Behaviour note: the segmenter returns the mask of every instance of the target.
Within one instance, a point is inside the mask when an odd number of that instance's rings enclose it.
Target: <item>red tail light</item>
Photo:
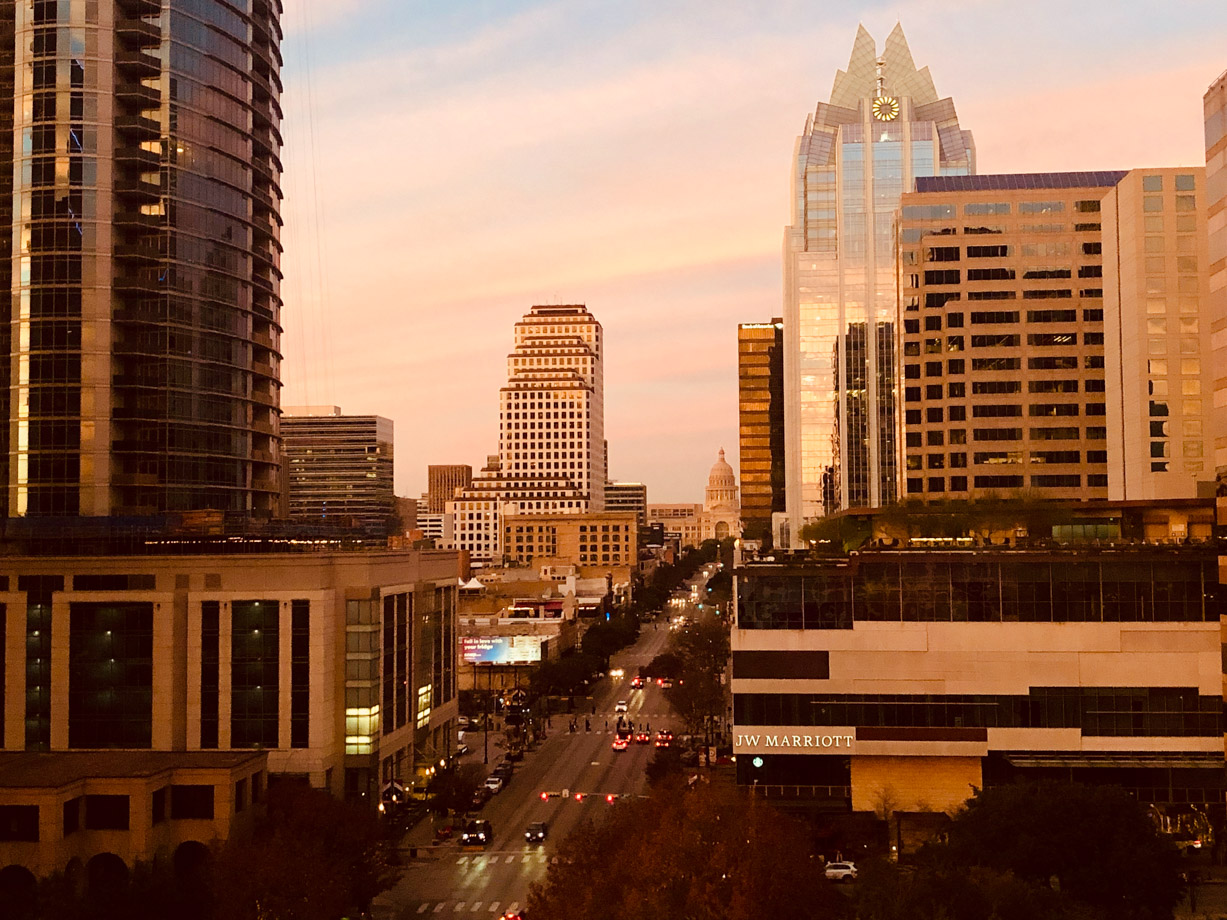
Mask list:
[[[547,792],[543,792],[539,794],[542,801],[547,801],[549,797]]]

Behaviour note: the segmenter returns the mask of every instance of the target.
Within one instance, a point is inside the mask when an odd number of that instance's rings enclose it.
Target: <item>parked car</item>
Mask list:
[[[492,794],[497,794],[502,790],[505,784],[504,779],[495,773],[485,779],[484,787]]]
[[[493,842],[493,831],[489,821],[478,819],[469,822],[462,835],[460,841],[462,846],[479,846],[484,848]]]
[[[848,882],[854,880],[857,874],[857,870],[854,863],[847,861],[842,861],[838,862],[832,862],[827,864],[824,871],[826,878],[838,882]]]
[[[489,799],[492,795],[491,791],[484,786],[480,786],[474,792],[472,800],[472,807],[479,810]]]
[[[531,843],[543,843],[547,837],[548,831],[548,825],[544,822],[534,822],[529,824],[524,834],[526,842]]]

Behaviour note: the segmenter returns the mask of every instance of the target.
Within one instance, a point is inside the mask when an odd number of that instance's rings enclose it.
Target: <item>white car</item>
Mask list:
[[[627,701],[623,700],[618,700],[615,705],[615,713],[628,713],[628,705]]]
[[[492,775],[487,777],[484,784],[486,789],[495,794],[499,793],[502,789],[504,785],[504,779],[500,776]]]
[[[826,878],[837,882],[847,882],[855,879],[857,874],[857,870],[854,863],[846,861],[828,863],[825,867],[825,874]]]

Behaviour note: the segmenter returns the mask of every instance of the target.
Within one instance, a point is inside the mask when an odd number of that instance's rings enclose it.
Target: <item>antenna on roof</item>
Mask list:
[[[885,60],[882,56],[876,59],[876,96],[880,97],[884,95],[884,75],[883,71],[885,64]]]

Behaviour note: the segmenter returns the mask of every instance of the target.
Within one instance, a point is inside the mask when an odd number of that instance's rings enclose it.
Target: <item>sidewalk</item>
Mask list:
[[[1175,909],[1174,915],[1185,920],[1227,920],[1227,866],[1199,865],[1196,869],[1198,880],[1193,884],[1193,889]]]

